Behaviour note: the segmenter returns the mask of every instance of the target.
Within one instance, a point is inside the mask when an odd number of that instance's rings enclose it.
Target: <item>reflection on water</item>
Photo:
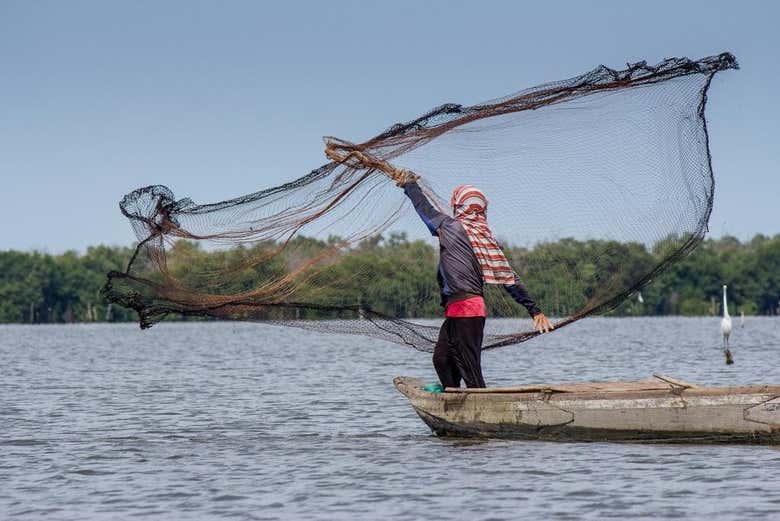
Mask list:
[[[250,519],[351,519],[384,518],[542,519],[665,518],[769,519],[780,515],[780,448],[748,446],[692,446],[437,439],[431,434],[390,382],[399,374],[435,379],[428,354],[357,337],[328,336],[255,324],[207,323],[199,324],[161,324],[143,333],[134,325],[0,326],[0,512],[12,519],[111,519],[144,516],[165,519],[245,518]],[[731,335],[736,365],[725,366],[720,349],[719,319],[591,319],[531,342],[484,353],[485,374],[490,385],[644,378],[657,371],[700,384],[780,383],[780,320],[753,317]],[[511,329],[511,324],[493,320],[490,327]]]

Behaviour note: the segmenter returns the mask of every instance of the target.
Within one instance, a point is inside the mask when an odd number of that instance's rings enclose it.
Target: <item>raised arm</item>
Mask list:
[[[424,194],[422,190],[415,180],[409,180],[403,185],[405,194],[411,201],[415,209],[422,220],[428,228],[430,232],[434,236],[438,234],[438,230],[442,223],[449,218],[449,217],[435,209]]]

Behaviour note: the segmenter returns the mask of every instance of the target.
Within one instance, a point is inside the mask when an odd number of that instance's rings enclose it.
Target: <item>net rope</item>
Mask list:
[[[450,190],[460,184],[476,184],[490,199],[488,219],[512,265],[557,329],[587,316],[610,311],[699,244],[705,233],[712,208],[714,184],[705,116],[708,89],[716,72],[739,68],[733,55],[726,53],[701,59],[670,58],[654,66],[639,61],[620,71],[603,66],[571,79],[548,83],[476,105],[445,104],[359,144],[331,137],[325,138],[328,163],[286,184],[217,203],[197,204],[158,184],[127,193],[119,207],[132,226],[139,243],[124,272],[110,271],[103,293],[109,301],[137,310],[141,327],[146,328],[170,315],[263,321],[319,331],[361,334],[431,351],[438,335],[439,292],[435,282],[437,249],[398,184],[415,177],[433,204],[446,213]],[[518,343],[536,336],[529,320],[496,321],[486,333],[483,350]],[[485,299],[491,316],[522,317],[525,312],[503,292],[486,286]]]

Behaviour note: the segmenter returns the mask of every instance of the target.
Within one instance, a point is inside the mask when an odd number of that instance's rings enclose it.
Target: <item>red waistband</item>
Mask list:
[[[448,304],[445,311],[445,316],[449,318],[480,317],[486,317],[486,308],[483,297],[479,296],[475,296],[466,299],[453,302]]]

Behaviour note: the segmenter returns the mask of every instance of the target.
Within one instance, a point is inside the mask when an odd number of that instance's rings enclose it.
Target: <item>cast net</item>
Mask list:
[[[445,104],[359,144],[326,137],[326,153],[332,161],[289,183],[226,201],[203,205],[177,198],[164,186],[146,186],[127,195],[119,204],[140,242],[125,272],[110,272],[103,292],[110,301],[136,310],[145,329],[169,315],[264,321],[322,331],[368,335],[430,351],[435,343],[441,314],[436,274],[438,247],[393,178],[408,170],[419,175],[424,192],[445,213],[452,188],[463,183],[477,185],[489,198],[488,221],[514,268],[540,306],[558,328],[592,314],[613,310],[670,264],[696,247],[705,234],[713,200],[713,181],[704,113],[708,88],[716,72],[738,67],[733,55],[726,53],[695,61],[684,58],[668,59],[653,67],[641,61],[619,71],[602,66],[580,76],[546,84],[473,106]],[[486,286],[485,298],[491,317],[516,317],[487,329],[483,349],[519,343],[536,335],[526,313],[500,288]]]

